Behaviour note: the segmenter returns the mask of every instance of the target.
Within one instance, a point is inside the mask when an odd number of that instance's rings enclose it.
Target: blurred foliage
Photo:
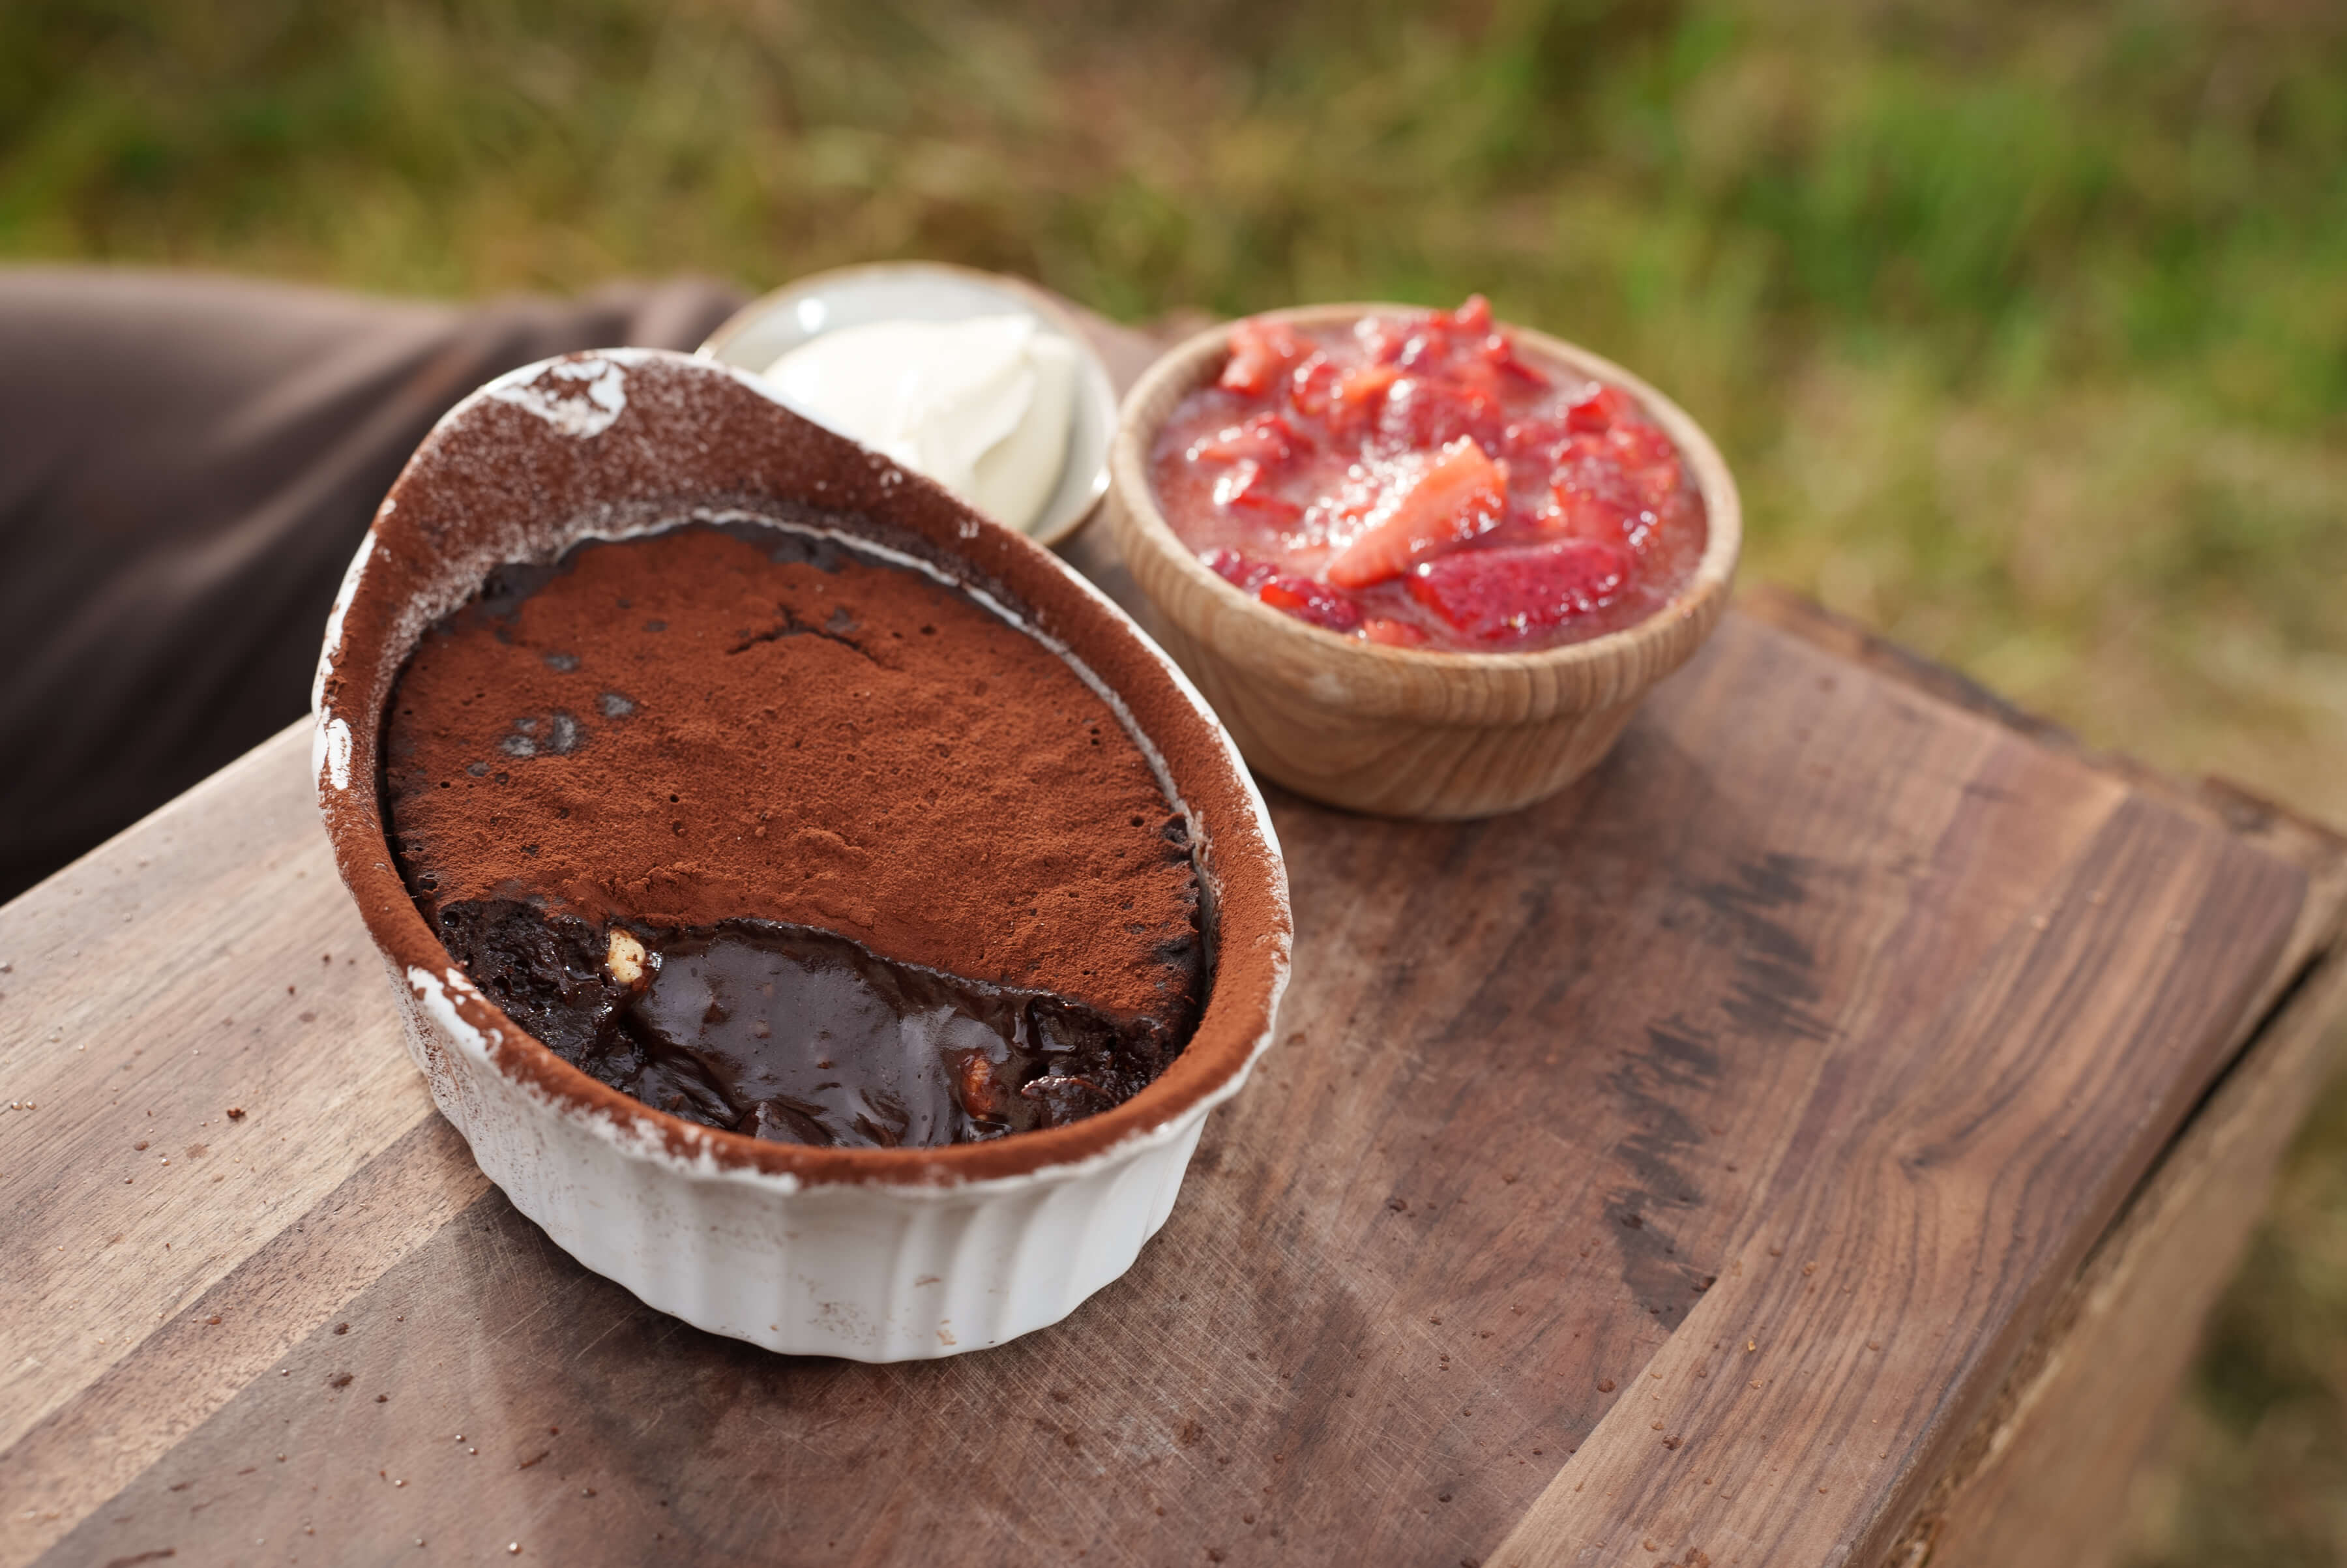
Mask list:
[[[2347,1085],[2333,1085],[2304,1131],[2250,1255],[2211,1322],[2191,1393],[2160,1463],[2138,1483],[2133,1568],[2327,1568],[2347,1561]]]
[[[1376,0],[1022,0],[985,6],[960,0],[11,0],[0,8],[0,256],[187,263],[435,294],[579,287],[618,273],[709,271],[761,285],[849,260],[917,253],[1022,272],[1122,317],[1345,297],[1451,302],[1467,292],[1642,369],[1715,430],[1746,488],[1754,571],[1788,581],[2110,744],[2180,770],[2220,771],[2337,821],[2347,817],[2347,9],[2312,0],[2122,0],[2101,7],[1998,0],[1856,0],[1793,8],[1742,0],[1502,0],[1418,8]],[[2230,1307],[2147,1562],[2347,1559],[2347,1253],[2337,1252],[2346,1102],[2331,1106]],[[2257,1500],[2264,1523],[2227,1532],[2228,1510]]]
[[[2347,12],[2316,3],[2137,0],[2106,8],[1911,0],[1784,8],[1732,0],[1495,0],[1449,9],[1360,3],[886,0],[381,0],[332,6],[280,0],[15,0],[0,9],[0,254],[170,261],[432,293],[575,287],[617,273],[701,269],[762,284],[847,259],[923,253],[1024,272],[1122,317],[1347,296],[1446,301],[1481,288],[1502,309],[1641,367],[1715,428],[1748,491],[1754,563],[2107,742],[2181,768],[2218,768],[2334,817],[2347,817]]]

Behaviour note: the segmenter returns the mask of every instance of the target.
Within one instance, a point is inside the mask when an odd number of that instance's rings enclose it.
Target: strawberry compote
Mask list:
[[[1307,328],[1264,318],[1236,323],[1220,378],[1182,401],[1159,434],[1152,456],[1152,480],[1162,510],[1179,538],[1218,574],[1262,601],[1336,633],[1391,645],[1466,651],[1515,651],[1558,646],[1625,628],[1667,604],[1690,580],[1707,539],[1704,500],[1672,441],[1624,391],[1527,362],[1477,295],[1456,311],[1366,315],[1348,327]]]

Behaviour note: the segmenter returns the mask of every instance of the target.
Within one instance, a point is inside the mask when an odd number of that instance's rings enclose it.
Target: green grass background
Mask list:
[[[1443,8],[1338,3],[886,0],[348,0],[10,1],[0,6],[0,257],[173,262],[435,295],[578,288],[617,275],[701,270],[760,286],[851,259],[923,254],[1026,272],[1119,317],[1367,296],[1446,302],[1480,289],[1501,310],[1639,367],[1711,427],[1739,475],[1750,517],[1749,570],[1792,584],[2110,745],[2182,772],[2219,771],[2341,824],[2347,802],[2347,6],[2292,0],[2131,0],[2119,4],[1495,0]],[[2347,1562],[2347,1096],[2320,1109],[2219,1320],[2170,1455],[2139,1498],[2137,1562],[2266,1565]]]

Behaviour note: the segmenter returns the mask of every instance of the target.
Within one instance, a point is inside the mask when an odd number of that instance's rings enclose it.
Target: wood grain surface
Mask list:
[[[2318,957],[2336,946],[2347,931],[2347,836],[2219,776],[2188,781],[2165,774],[2124,753],[2094,751],[2060,726],[2022,709],[1954,670],[1936,664],[1778,585],[1752,583],[1737,596],[1738,610],[1860,668],[1912,688],[1952,707],[1989,719],[2047,749],[2080,760],[2134,791],[2214,825],[2283,861],[2299,866],[2308,877],[2308,891],[2280,960],[2258,995],[2253,1010],[2261,1019],[2305,974]]]
[[[2207,1246],[2245,1226],[2275,1120],[2319,1066],[2345,864],[2324,835],[2093,759],[1815,627],[1733,613],[1694,663],[1661,686],[1596,773],[1529,813],[1462,827],[1370,821],[1274,795],[1297,906],[1296,982],[1261,1076],[1212,1121],[1174,1217],[1132,1272],[1060,1327],[982,1355],[896,1368],[776,1358],[684,1327],[572,1264],[483,1182],[400,1051],[390,990],[332,873],[309,795],[306,735],[292,731],[0,913],[0,1200],[21,1220],[0,1260],[9,1377],[0,1383],[0,1564],[542,1560],[573,1563],[1787,1563],[1879,1561],[1929,1535],[1961,1542],[1965,1498],[2018,1498],[1979,1434],[2028,1441],[2059,1334],[2097,1277],[2165,1281],[2176,1235]],[[1071,555],[1128,592],[1092,530]]]
[[[2347,954],[2333,952],[2303,976],[2260,1030],[2257,1049],[2231,1067],[2042,1327],[1998,1399],[1939,1479],[1889,1561],[1903,1568],[2092,1568],[2116,1560],[2127,1543],[2120,1530],[2136,1470],[2162,1431],[2166,1413],[2198,1345],[2199,1325],[2231,1277],[2250,1237],[2242,1217],[2258,1212],[2294,1130],[2334,1061],[2341,1007],[2347,999]]]
[[[1798,1112],[1792,1143],[1811,1156],[1778,1172],[1709,1295],[1648,1368],[1640,1399],[1620,1405],[1513,1531],[1496,1563],[1571,1563],[1619,1530],[1658,1543],[1670,1561],[1838,1563],[1880,1556],[1906,1512],[1881,1500],[1929,1478],[2013,1352],[2157,1150],[2114,1162],[2113,1151],[2178,1124],[2296,914],[2270,862],[2251,863],[2232,845],[2188,847],[2170,833],[2165,809],[2132,799],[2105,820],[2030,913],[1963,971],[1954,994],[1892,996],[1846,1038],[1909,1047],[1857,1051]],[[2239,938],[2254,961],[2203,970],[2198,960]],[[1952,1321],[2001,1325],[1984,1335],[1950,1335]],[[2251,908],[2266,912],[2253,932],[2238,922]],[[1679,1438],[1638,1439],[1640,1424]]]
[[[2159,1437],[2211,1306],[2229,1281],[2291,1138],[2339,1057],[2347,1002],[2347,944],[2341,941],[2347,902],[2347,839],[2219,778],[2186,784],[2121,755],[2091,754],[2073,736],[1973,682],[1784,590],[1762,584],[1742,596],[1742,610],[1852,662],[1906,682],[2127,780],[2132,788],[2207,819],[2307,871],[2311,890],[2280,960],[2254,1001],[2249,1038],[2044,1320],[1884,1559],[1886,1568],[2088,1568],[2119,1558],[2134,1472]]]
[[[8,1559],[101,1563],[169,1547],[201,1561],[344,1561],[422,1536],[443,1556],[533,1552],[568,1561],[876,1561],[948,1551],[978,1560],[1461,1561],[1566,1541],[1639,1561],[1645,1539],[1737,1559],[1702,1528],[1706,1490],[1760,1512],[1742,1562],[1776,1561],[1814,1536],[1854,1551],[1890,1517],[2209,1079],[2298,916],[2302,873],[2081,763],[1734,616],[1710,650],[1660,693],[1597,774],[1533,814],[1466,828],[1382,824],[1278,800],[1300,919],[1296,991],[1263,1079],[1214,1122],[1179,1210],[1133,1274],[1059,1328],[984,1356],[904,1368],[784,1360],[696,1334],[569,1264],[479,1180],[417,1099],[379,974],[333,951],[354,929],[326,876],[297,734],[0,914],[13,995],[0,1071],[40,1107],[9,1120],[8,1195],[36,1215],[29,1286],[47,1352],[11,1380],[16,1413],[0,1464]],[[156,982],[205,1000],[123,1031],[94,1014],[119,974],[179,951],[187,968]],[[212,1202],[214,1163],[259,1158],[284,1143],[275,1204]],[[154,1295],[163,1241],[210,1260],[174,1295]],[[1767,1331],[1768,1352],[1727,1358],[1711,1343]],[[151,1095],[107,1092],[158,1055]]]

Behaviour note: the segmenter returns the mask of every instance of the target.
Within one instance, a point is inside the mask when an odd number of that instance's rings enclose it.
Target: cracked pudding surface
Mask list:
[[[694,1121],[787,1142],[855,1145],[956,1143],[1067,1122],[1130,1098],[1177,1054],[1203,1003],[1207,961],[1187,828],[1107,703],[1052,651],[955,587],[819,537],[752,523],[693,524],[621,540],[581,543],[553,566],[500,568],[471,602],[426,630],[393,693],[384,727],[384,803],[402,876],[446,946],[510,1016],[573,1064],[646,1102]]]

